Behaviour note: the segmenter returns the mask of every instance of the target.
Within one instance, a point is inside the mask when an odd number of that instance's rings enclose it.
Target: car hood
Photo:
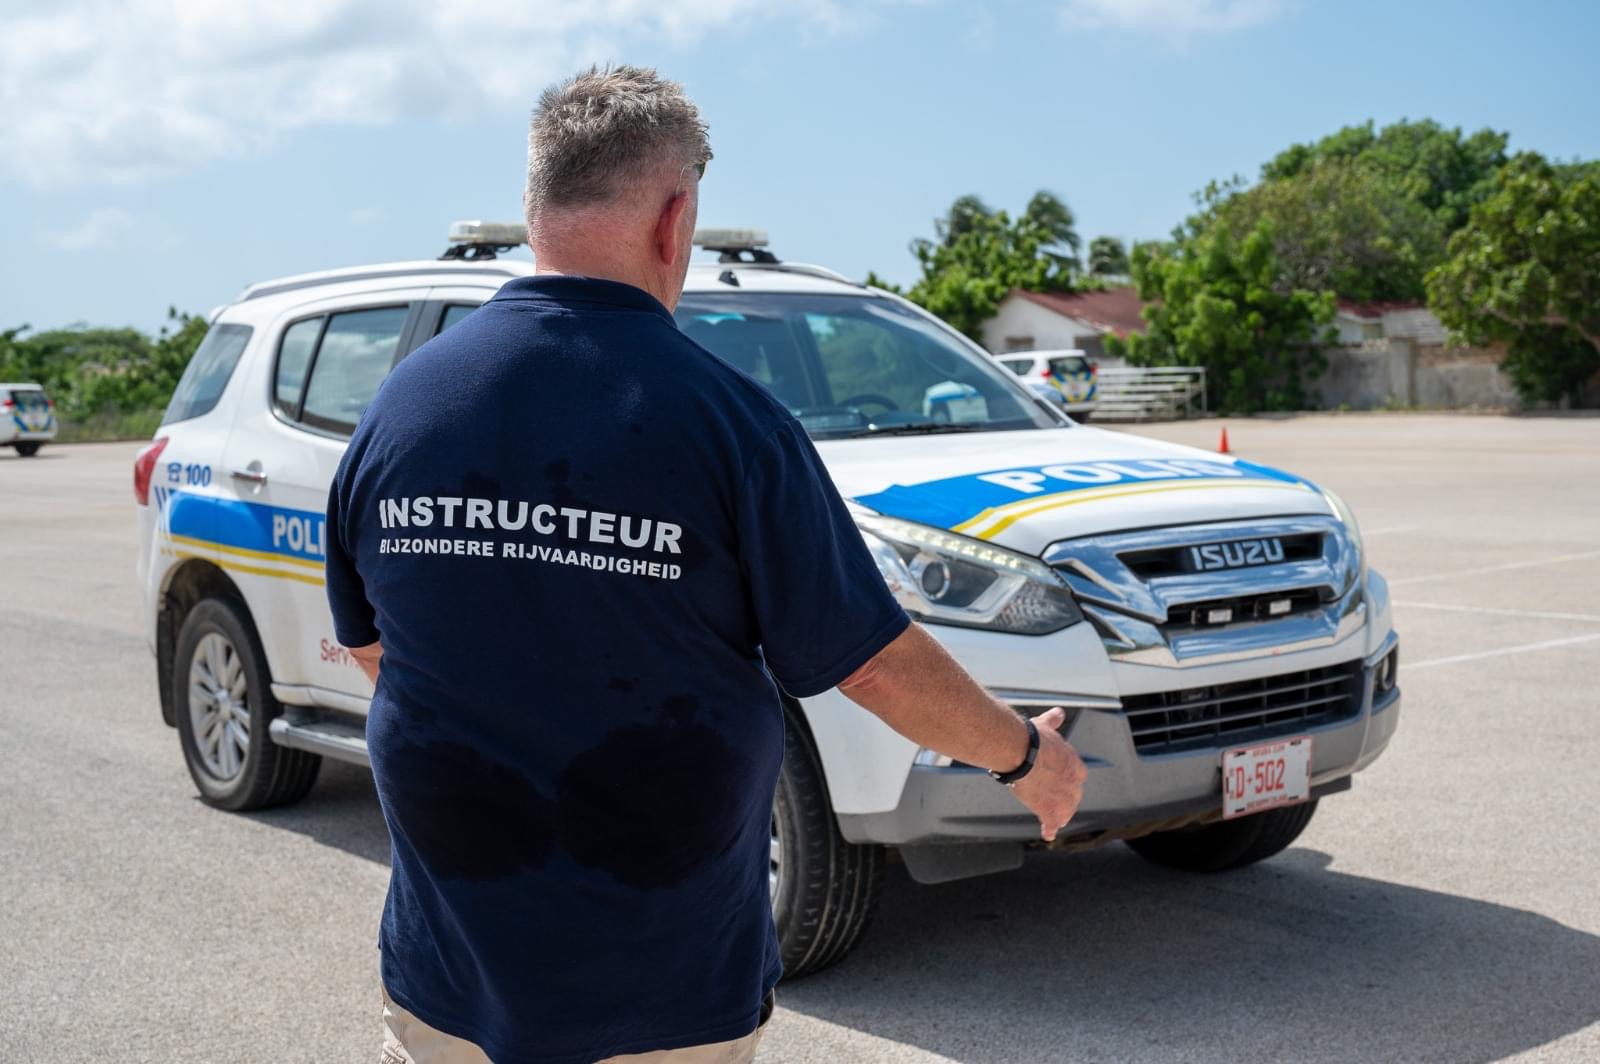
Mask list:
[[[817,445],[841,493],[859,508],[979,538],[1034,556],[1060,540],[1121,530],[1282,515],[1333,514],[1331,504],[1315,485],[1294,475],[1233,457],[1122,433],[1081,428],[824,441]]]

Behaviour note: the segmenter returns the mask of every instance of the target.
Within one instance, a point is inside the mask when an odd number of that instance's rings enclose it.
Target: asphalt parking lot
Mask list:
[[[1372,563],[1390,577],[1402,643],[1403,719],[1393,746],[1348,794],[1326,801],[1296,847],[1267,864],[1203,879],[1151,868],[1121,846],[1078,856],[1036,856],[1016,873],[935,887],[918,886],[893,867],[877,920],[858,952],[838,968],[783,987],[761,1061],[1597,1061],[1600,1050],[1600,420],[1373,415],[1228,422],[1235,452],[1303,474],[1341,493],[1359,514]],[[162,725],[133,585],[132,444],[47,447],[36,460],[0,454],[0,1003],[0,1060],[363,1062],[377,1058],[376,922],[387,879],[387,840],[370,783],[361,770],[329,763],[310,798],[297,807],[244,816],[212,812],[195,798],[172,731]],[[1137,430],[1211,449],[1219,423],[1202,421]]]

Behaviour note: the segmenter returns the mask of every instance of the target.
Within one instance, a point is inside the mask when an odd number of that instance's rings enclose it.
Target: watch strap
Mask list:
[[[1040,744],[1040,737],[1037,727],[1032,720],[1025,720],[1029,741],[1024,759],[1018,767],[1008,772],[1003,773],[990,770],[990,776],[1002,784],[1010,785],[1024,778],[1033,768],[1037,758]]]

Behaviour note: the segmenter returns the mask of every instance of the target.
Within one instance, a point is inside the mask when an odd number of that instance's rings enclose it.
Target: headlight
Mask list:
[[[1355,553],[1358,573],[1364,576],[1366,565],[1362,536],[1354,513],[1342,499],[1331,491],[1324,489],[1323,493],[1346,530],[1348,538]]]
[[[895,519],[876,516],[859,516],[856,521],[892,593],[905,609],[918,619],[939,623],[1033,635],[1052,633],[1082,620],[1082,615],[1069,589],[1053,570],[1039,560],[970,538]]]

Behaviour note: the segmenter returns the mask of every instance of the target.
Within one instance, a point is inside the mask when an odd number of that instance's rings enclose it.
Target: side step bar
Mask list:
[[[269,732],[272,741],[279,745],[302,750],[350,763],[368,767],[369,761],[363,730],[337,721],[321,720],[293,723],[282,716],[270,721]]]

